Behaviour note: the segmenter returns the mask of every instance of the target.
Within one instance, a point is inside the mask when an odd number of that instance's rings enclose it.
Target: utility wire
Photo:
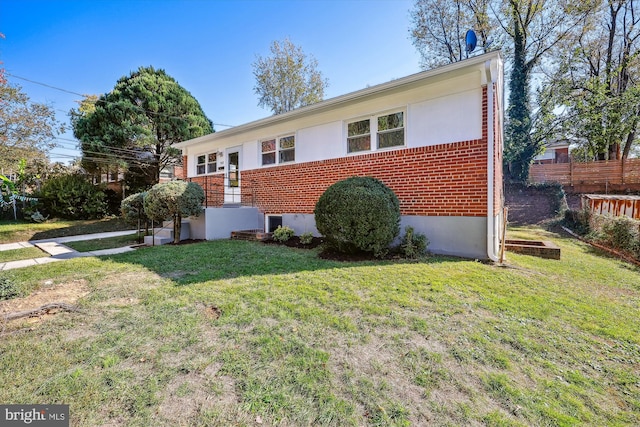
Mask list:
[[[61,88],[15,75],[5,71],[5,75],[9,76],[32,83],[67,93],[87,98],[89,95],[80,93],[73,91]],[[153,115],[164,116],[168,118],[172,118],[182,120],[187,120],[183,117],[177,116],[173,116],[169,114],[147,110],[142,107],[132,104],[133,107],[143,112],[148,113]],[[113,102],[98,98],[94,103],[116,104]],[[218,123],[211,123],[215,126],[234,127],[233,125],[230,125]]]

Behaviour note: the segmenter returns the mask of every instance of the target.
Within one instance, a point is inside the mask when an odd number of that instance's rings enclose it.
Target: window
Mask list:
[[[212,173],[216,171],[217,159],[217,153],[213,152],[215,153],[210,153],[197,156],[196,167],[196,171],[197,175],[201,175],[207,173]]]
[[[292,134],[292,136],[283,137],[279,139],[280,153],[280,160],[279,158],[280,163],[291,162],[295,160],[295,138]]]
[[[271,139],[273,140],[262,141],[261,145],[262,153],[262,165],[268,165],[276,163],[276,139]]]
[[[403,112],[400,112],[378,117],[378,131],[377,135],[378,144],[378,148],[385,148],[404,145],[404,127]]]
[[[261,146],[262,166],[269,165],[279,163],[277,164],[295,161],[295,136],[292,135],[261,141]]]
[[[396,112],[394,113],[374,116],[370,119],[364,119],[347,123],[347,152],[350,153],[401,146],[405,145],[404,118],[404,112]],[[375,144],[372,148],[371,138],[371,134],[375,135]]]
[[[370,141],[371,137],[370,130],[370,120],[368,119],[350,123],[347,125],[348,133],[347,141],[348,143],[348,153],[370,150],[371,146]]]

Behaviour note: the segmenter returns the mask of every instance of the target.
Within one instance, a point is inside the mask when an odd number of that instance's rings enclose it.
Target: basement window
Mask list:
[[[278,227],[278,226],[282,226],[283,222],[282,216],[276,215],[270,215],[268,216],[267,217],[267,231],[271,233],[275,231]]]

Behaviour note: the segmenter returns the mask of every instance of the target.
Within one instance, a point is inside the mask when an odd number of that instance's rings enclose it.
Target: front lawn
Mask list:
[[[87,240],[68,242],[65,243],[65,245],[79,252],[87,252],[114,248],[118,248],[138,244],[138,238],[136,234],[106,238]]]
[[[23,221],[4,220],[0,220],[0,243],[9,243],[33,240],[46,239],[58,237],[114,231],[127,230],[132,229],[131,225],[127,224],[120,218],[108,218],[99,220],[79,220],[75,221],[59,220],[51,220],[41,223],[35,223]]]
[[[538,230],[521,229],[517,237],[553,239],[562,249],[562,262],[508,253],[507,268],[457,258],[435,257],[418,262],[375,262],[343,263],[318,259],[316,252],[250,242],[224,240],[187,245],[153,247],[110,257],[78,259],[0,273],[0,278],[8,278],[24,296],[39,288],[39,299],[50,290],[85,296],[78,301],[81,311],[51,315],[37,323],[8,323],[0,342],[0,403],[69,403],[73,426],[105,425],[399,425],[640,425],[640,274],[637,268],[604,256],[582,243]]]

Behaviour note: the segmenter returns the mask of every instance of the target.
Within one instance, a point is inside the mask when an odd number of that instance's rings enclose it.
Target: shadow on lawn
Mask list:
[[[216,240],[184,245],[168,245],[138,249],[133,252],[101,258],[118,262],[141,265],[163,277],[170,279],[178,285],[184,285],[212,280],[221,280],[242,277],[289,274],[307,271],[350,268],[374,265],[389,265],[395,263],[436,263],[469,261],[461,258],[434,256],[415,261],[405,260],[374,260],[350,262],[323,259],[318,256],[321,249],[317,248],[312,250],[294,249],[284,246],[234,240]]]

